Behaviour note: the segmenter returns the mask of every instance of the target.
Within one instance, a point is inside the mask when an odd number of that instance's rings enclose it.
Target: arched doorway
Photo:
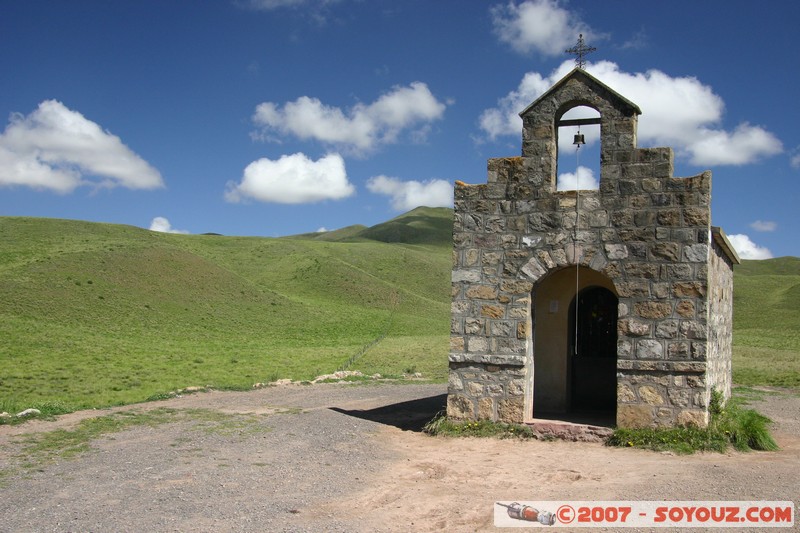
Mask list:
[[[602,411],[614,412],[616,407],[617,321],[618,315],[618,297],[608,289],[599,285],[583,288],[572,301],[570,308],[569,346],[570,376],[570,407],[572,412]]]
[[[531,321],[528,358],[529,363],[526,413],[530,420],[541,418],[568,420],[571,413],[589,412],[586,407],[599,389],[600,403],[605,409],[603,415],[616,413],[616,352],[617,298],[613,281],[603,274],[587,267],[570,266],[550,272],[535,285],[531,294]],[[578,304],[579,315],[585,312],[591,319],[593,303],[602,304],[603,317],[608,320],[609,328],[605,330],[608,336],[602,344],[606,349],[603,353],[610,354],[610,358],[590,356],[590,351],[581,352],[581,359],[575,365],[575,295],[582,297]],[[579,327],[578,347],[585,346],[600,337],[598,323],[582,332]],[[603,372],[602,385],[592,383],[585,375],[592,375],[592,363]],[[578,316],[578,325],[584,324],[588,321]]]

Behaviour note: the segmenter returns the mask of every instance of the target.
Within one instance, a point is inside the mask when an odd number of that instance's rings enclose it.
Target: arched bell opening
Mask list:
[[[599,189],[600,171],[600,154],[601,114],[595,109],[585,105],[576,105],[568,110],[556,121],[557,133],[557,177],[556,186],[558,191],[577,190],[595,190]]]

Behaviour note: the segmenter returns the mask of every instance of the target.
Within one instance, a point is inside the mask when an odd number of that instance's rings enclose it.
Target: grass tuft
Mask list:
[[[642,448],[657,451],[669,451],[680,454],[689,454],[700,451],[709,451],[723,453],[731,447],[739,451],[759,450],[764,451],[773,451],[779,448],[769,432],[770,419],[751,409],[742,408],[742,400],[733,397],[724,407],[720,393],[714,390],[710,407],[711,419],[707,428],[685,427],[663,429],[647,428],[633,429],[617,428],[607,442],[609,446]]]
[[[427,434],[435,436],[462,437],[487,437],[505,439],[509,438],[526,439],[536,438],[531,429],[526,426],[485,420],[475,421],[456,421],[448,419],[445,413],[441,412],[424,426],[423,431]]]

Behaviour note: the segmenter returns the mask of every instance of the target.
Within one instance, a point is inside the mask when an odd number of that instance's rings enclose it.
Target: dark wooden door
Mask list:
[[[571,411],[608,411],[616,408],[616,374],[618,299],[611,291],[602,287],[590,287],[581,291],[577,298],[577,303],[573,300],[571,308],[570,348],[571,368],[570,389]]]

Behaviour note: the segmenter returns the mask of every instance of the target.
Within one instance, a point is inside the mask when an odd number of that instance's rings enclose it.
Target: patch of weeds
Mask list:
[[[536,438],[530,428],[525,426],[485,420],[473,421],[456,421],[448,419],[444,412],[437,415],[423,427],[423,432],[430,435],[438,435],[454,437],[463,437],[467,436],[474,437],[511,438],[529,439]]]
[[[327,378],[323,380],[316,381],[315,383],[338,383],[342,382],[355,383],[361,384],[373,382],[374,381],[371,376],[361,375],[349,375],[341,378]]]
[[[691,427],[681,427],[677,428],[659,429],[649,428],[631,429],[617,428],[607,442],[610,446],[643,448],[658,451],[670,451],[680,454],[690,454],[696,451],[714,451],[722,453],[726,450],[729,444],[725,436],[703,429]]]
[[[51,401],[53,402],[45,402],[34,404],[31,408],[38,410],[40,414],[33,414],[23,417],[12,416],[0,418],[0,425],[17,425],[33,419],[46,420],[52,420],[59,415],[70,413],[76,410],[61,402]],[[0,412],[7,412],[11,413],[24,411],[17,406],[7,404],[0,404]]]
[[[22,468],[35,469],[58,460],[66,460],[91,451],[91,441],[138,426],[156,427],[168,423],[192,421],[197,430],[226,436],[247,435],[271,430],[255,415],[235,415],[202,409],[182,410],[165,408],[141,412],[124,412],[83,420],[72,430],[61,429],[21,436],[14,441],[19,445],[19,450],[15,457],[19,458]]]
[[[69,459],[90,450],[90,442],[106,434],[118,432],[136,425],[148,425],[154,427],[172,420],[174,416],[174,410],[168,409],[160,409],[142,413],[126,412],[82,420],[75,429],[70,430],[60,429],[41,433],[37,433],[24,436],[16,441],[22,443],[20,456],[27,460],[26,467],[33,468],[60,459]]]
[[[750,402],[764,400],[766,396],[773,396],[783,394],[779,391],[751,387],[749,386],[737,386],[732,391],[733,401],[737,402],[737,405],[742,406],[750,405]]]
[[[245,391],[249,391],[253,389],[252,385],[238,384],[227,384],[225,385],[214,386],[215,390],[224,391],[234,391],[238,392]]]
[[[229,414],[206,409],[190,409],[185,411],[186,416],[190,418],[195,424],[196,429],[208,434],[215,434],[228,437],[235,436],[244,436],[271,431],[271,428],[262,423],[262,416],[251,414]]]
[[[151,402],[164,400],[171,399],[176,397],[176,392],[164,392],[162,393],[157,393],[152,395],[145,399],[146,402]]]
[[[724,406],[721,393],[713,391],[709,408],[711,419],[707,428],[685,427],[662,429],[645,428],[637,429],[617,428],[607,442],[611,446],[644,448],[656,451],[670,451],[681,454],[689,454],[699,451],[711,451],[723,453],[731,446],[739,451],[759,450],[772,451],[779,449],[768,429],[771,420],[751,409],[742,409],[743,401],[734,397]]]

